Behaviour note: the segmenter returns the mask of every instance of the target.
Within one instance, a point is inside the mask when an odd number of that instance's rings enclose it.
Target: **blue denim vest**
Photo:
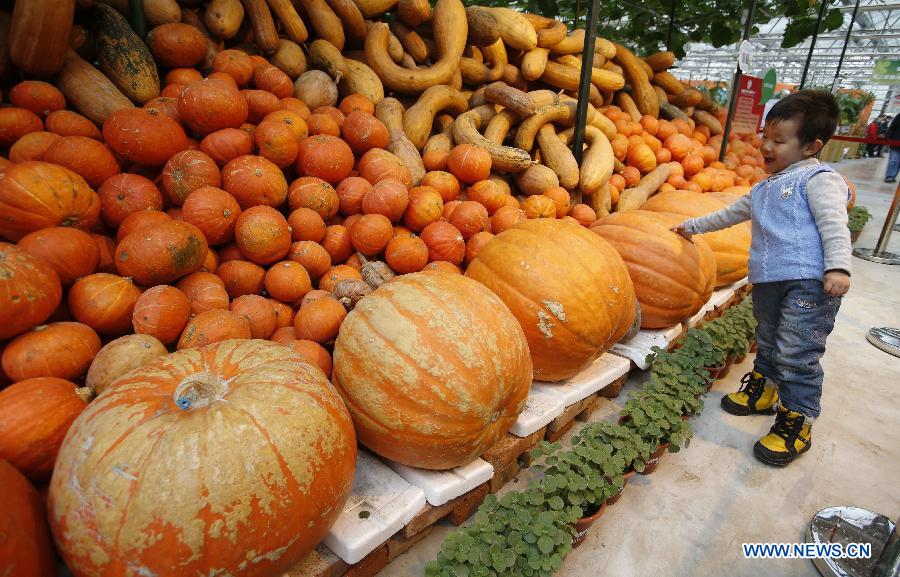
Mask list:
[[[830,167],[820,164],[802,167],[769,178],[757,184],[751,192],[751,214],[752,240],[749,262],[749,282],[756,283],[809,279],[822,280],[824,273],[824,253],[820,234],[808,203],[807,185],[811,177],[822,172],[833,172]]]

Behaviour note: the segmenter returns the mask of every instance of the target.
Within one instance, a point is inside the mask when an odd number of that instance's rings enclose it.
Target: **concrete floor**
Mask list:
[[[692,420],[695,438],[687,450],[666,456],[656,473],[647,477],[635,476],[620,501],[597,523],[585,544],[568,556],[558,577],[594,577],[598,575],[679,577],[717,575],[756,577],[760,575],[813,577],[819,574],[809,560],[744,560],[742,542],[802,542],[808,521],[820,508],[842,504],[863,507],[897,519],[900,506],[900,359],[884,353],[864,341],[870,326],[900,326],[900,266],[879,265],[854,258],[852,287],[842,306],[823,361],[826,377],[822,403],[823,411],[814,428],[812,450],[786,469],[772,469],[754,460],[751,445],[769,430],[773,417],[734,417],[719,409],[719,397],[738,388],[740,377],[751,367],[751,359],[733,369],[728,378],[717,382],[702,413]],[[882,182],[886,159],[848,160],[834,166],[857,184],[858,204],[868,207],[874,217],[855,246],[874,247],[895,188]],[[433,559],[452,526],[442,524],[411,551],[395,560],[380,575],[387,577],[421,576],[425,562]],[[615,400],[600,409],[593,418],[612,420],[620,405]],[[523,487],[534,473],[525,471],[512,487]],[[895,233],[889,249],[900,254],[900,233]],[[639,373],[632,378],[619,400],[642,379]]]

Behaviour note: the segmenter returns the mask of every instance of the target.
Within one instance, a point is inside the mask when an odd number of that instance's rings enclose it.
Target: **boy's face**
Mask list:
[[[795,119],[787,119],[774,122],[767,122],[764,128],[761,148],[761,152],[765,162],[766,169],[771,173],[776,173],[796,162],[812,157],[820,150],[823,145],[822,141],[817,139],[805,144],[801,143],[798,134],[801,120]]]

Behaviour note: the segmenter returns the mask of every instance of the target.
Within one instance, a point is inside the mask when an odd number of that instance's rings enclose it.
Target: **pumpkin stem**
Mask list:
[[[76,396],[77,396],[86,403],[88,403],[92,400],[95,395],[94,390],[89,387],[79,387],[75,389]]]
[[[173,401],[181,410],[186,411],[192,408],[203,408],[222,397],[223,382],[217,377],[207,372],[191,374],[177,386],[173,396]]]

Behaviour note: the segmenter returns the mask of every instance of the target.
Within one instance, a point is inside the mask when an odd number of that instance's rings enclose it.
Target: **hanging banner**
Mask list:
[[[764,104],[760,103],[762,94],[763,80],[757,77],[747,76],[741,76],[737,96],[736,106],[732,123],[732,131],[736,134],[756,134],[759,130],[763,118]]]
[[[876,60],[872,73],[871,83],[876,84],[884,84],[891,85],[900,83],[900,60],[890,59]]]

